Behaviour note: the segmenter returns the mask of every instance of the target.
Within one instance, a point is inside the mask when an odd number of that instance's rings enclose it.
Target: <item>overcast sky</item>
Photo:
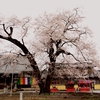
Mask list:
[[[99,33],[100,35],[100,29],[99,25],[100,21],[100,4],[99,2],[100,0],[0,0],[0,13],[6,17],[11,17],[9,16],[15,15],[21,18],[26,16],[30,16],[34,19],[35,18],[39,15],[43,14],[45,12],[53,12],[61,10],[71,10],[77,7],[81,8],[82,11],[86,18],[85,20],[85,24],[91,29],[94,34],[94,41],[96,42],[98,51],[100,55],[99,48],[100,50],[100,46],[99,42],[100,38]]]

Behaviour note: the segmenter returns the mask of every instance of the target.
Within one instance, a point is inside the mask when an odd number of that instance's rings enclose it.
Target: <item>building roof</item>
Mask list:
[[[21,73],[23,71],[32,71],[33,70],[32,67],[31,67],[29,62],[27,58],[20,55],[21,56],[15,55],[3,55],[0,59],[0,73]]]
[[[83,63],[83,65],[78,63],[79,64],[75,63],[68,64],[64,63],[66,64],[56,64],[55,70],[54,74],[55,73],[54,77],[65,78],[65,77],[68,78],[87,78],[91,76],[91,77],[95,77],[96,76],[100,78],[100,72],[99,71],[94,69],[94,65],[90,63],[85,63],[85,67]],[[89,69],[90,67],[92,70],[92,72],[90,74],[88,73]]]

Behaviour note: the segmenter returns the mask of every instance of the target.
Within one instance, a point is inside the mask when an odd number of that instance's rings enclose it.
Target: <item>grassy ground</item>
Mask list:
[[[23,96],[23,100],[100,100],[100,94],[96,94],[84,93],[52,93],[49,95],[40,95],[32,93],[24,93]],[[20,100],[19,97],[20,99],[19,93],[15,94],[11,94],[13,95],[11,96],[8,94],[0,94],[0,100]]]

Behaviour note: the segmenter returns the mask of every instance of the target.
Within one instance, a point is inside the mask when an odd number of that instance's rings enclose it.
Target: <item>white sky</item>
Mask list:
[[[96,42],[98,51],[100,55],[100,50],[99,52],[100,46],[99,41],[100,37],[99,39],[100,30],[99,26],[100,20],[100,10],[99,12],[100,8],[100,0],[0,0],[0,13],[6,17],[9,17],[13,15],[16,15],[21,18],[23,17],[30,16],[34,19],[35,18],[39,15],[43,14],[45,12],[53,12],[61,10],[68,10],[72,9],[71,10],[77,7],[80,7],[81,8],[84,15],[85,15],[86,19],[83,20],[85,20],[85,24],[93,31],[94,35],[94,41]]]

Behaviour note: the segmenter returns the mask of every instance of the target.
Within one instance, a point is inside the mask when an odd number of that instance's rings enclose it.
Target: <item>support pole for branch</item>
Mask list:
[[[23,100],[23,94],[24,93],[20,92],[20,100]]]
[[[11,95],[12,97],[12,92],[13,80],[13,72],[12,74],[11,85],[10,97]]]

